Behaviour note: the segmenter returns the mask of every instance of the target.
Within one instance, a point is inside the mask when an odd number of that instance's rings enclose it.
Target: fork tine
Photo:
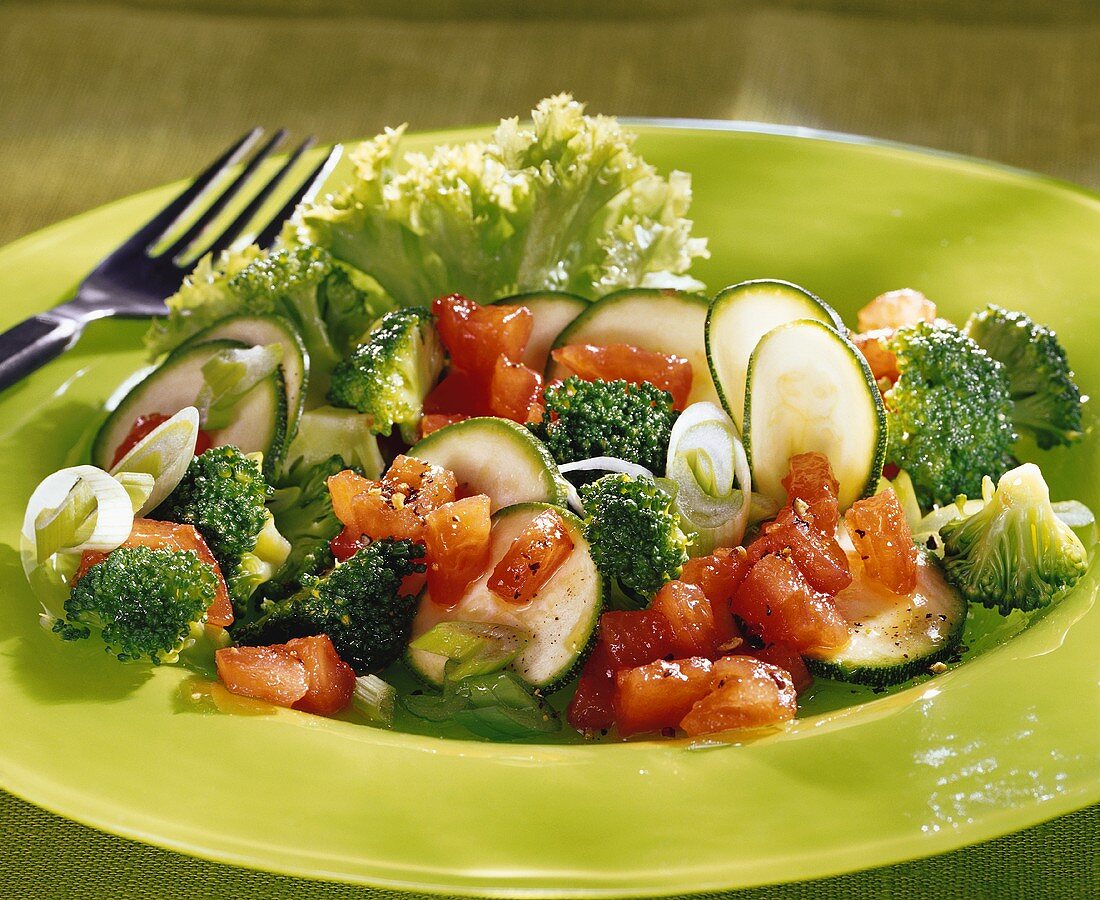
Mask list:
[[[281,168],[254,197],[245,208],[222,233],[205,251],[215,256],[231,245],[255,217],[263,205],[285,178],[301,157],[315,142],[315,137],[309,136],[298,145]]]
[[[250,181],[257,168],[281,143],[287,135],[286,129],[279,129],[256,153],[242,169],[240,173],[185,232],[160,254],[169,259],[174,259],[185,251],[194,242],[240,190]]]
[[[111,259],[144,252],[146,248],[160,238],[188,207],[203,195],[212,182],[216,180],[225,169],[237,163],[254,145],[263,133],[262,127],[255,127],[245,134],[193,180],[177,197],[115,250],[102,262],[101,266]]]
[[[273,243],[286,221],[290,218],[298,204],[309,201],[324,183],[340,158],[343,149],[341,145],[335,145],[326,157],[301,183],[298,188],[287,202],[273,217],[267,226],[256,235],[255,243],[262,248],[267,248]]]

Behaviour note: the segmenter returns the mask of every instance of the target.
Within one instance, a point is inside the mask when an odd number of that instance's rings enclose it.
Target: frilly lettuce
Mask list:
[[[484,302],[516,292],[544,289],[569,291],[591,297],[629,286],[702,288],[687,272],[695,258],[707,257],[706,240],[691,236],[692,222],[685,217],[691,202],[690,175],[677,171],[663,178],[633,150],[634,137],[613,118],[585,115],[583,106],[564,93],[541,101],[533,112],[530,126],[512,118],[502,121],[489,141],[440,146],[429,155],[408,152],[397,165],[397,148],[405,127],[390,129],[350,151],[355,176],[346,187],[300,210],[283,235],[285,241],[324,245],[338,259],[369,275],[397,305],[421,304],[442,293],[461,292]]]

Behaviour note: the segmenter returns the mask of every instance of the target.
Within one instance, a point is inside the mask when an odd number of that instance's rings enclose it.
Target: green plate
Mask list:
[[[822,682],[788,731],[743,744],[493,745],[429,734],[392,733],[289,711],[220,715],[187,671],[121,666],[94,648],[62,644],[39,628],[14,548],[25,497],[41,476],[75,458],[105,396],[140,363],[141,322],[97,322],[71,352],[0,397],[0,453],[5,469],[0,506],[0,786],[53,811],[115,833],[205,857],[301,875],[432,891],[596,896],[687,892],[816,877],[933,854],[1023,827],[1100,801],[1100,611],[1095,606],[1097,565],[1077,592],[1029,624],[978,615],[968,631],[971,659],[941,677],[882,696]],[[848,315],[878,292],[907,285],[920,288],[957,319],[987,300],[1026,310],[1059,329],[1087,393],[1100,394],[1100,200],[1078,188],[974,161],[848,138],[703,123],[639,125],[641,151],[660,168],[693,172],[697,231],[710,237],[712,257],[697,270],[713,290],[746,278],[777,277],[801,283]],[[136,196],[32,235],[0,252],[0,326],[55,303],[90,266],[179,189],[171,186]],[[1042,456],[1056,498],[1075,496],[1100,509],[1099,440],[1095,434],[1079,447]],[[410,148],[473,133],[410,138]]]

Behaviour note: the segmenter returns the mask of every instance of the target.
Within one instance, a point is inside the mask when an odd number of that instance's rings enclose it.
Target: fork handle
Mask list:
[[[83,329],[84,322],[53,309],[27,319],[0,335],[0,391],[8,388],[24,377],[58,356],[76,341]]]

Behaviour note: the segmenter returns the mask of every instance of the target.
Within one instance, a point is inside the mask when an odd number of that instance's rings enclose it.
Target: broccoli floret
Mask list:
[[[64,640],[88,639],[94,630],[99,633],[107,649],[122,661],[147,660],[154,664],[174,661],[193,633],[201,628],[207,609],[214,600],[217,586],[214,570],[193,552],[133,546],[117,548],[94,566],[74,585],[64,605],[65,617],[54,621],[53,628]]]
[[[1052,508],[1048,488],[1038,467],[1029,463],[1005,473],[981,510],[967,518],[950,522],[942,527],[941,536],[944,542],[944,563],[947,576],[967,598],[998,609],[1005,615],[1013,609],[1030,610],[1048,605],[1055,596],[1073,586],[1085,573],[1088,562],[1086,549],[1070,527],[1061,521]]]
[[[264,479],[259,462],[230,445],[209,449],[194,459],[177,487],[156,510],[155,518],[194,526],[203,537],[217,561],[228,586],[235,610],[244,611],[248,598],[258,585],[271,578],[275,571],[285,560],[290,547],[279,533],[265,504],[272,490]]]
[[[899,329],[889,343],[897,358],[900,378],[884,396],[887,411],[889,440],[888,461],[907,471],[922,507],[947,504],[960,494],[977,495],[984,476],[997,477],[1013,464],[1009,450],[1016,437],[1012,423],[1013,407],[1005,368],[969,338],[948,323],[920,323]]]
[[[422,545],[406,540],[383,539],[374,541],[324,576],[304,576],[302,589],[290,597],[272,604],[258,620],[233,630],[233,638],[242,644],[263,645],[284,642],[292,638],[325,633],[331,638],[340,656],[359,674],[380,671],[400,657],[406,645],[417,602],[416,596],[400,593],[403,578],[413,573],[425,571],[425,564],[417,562],[425,553]]]
[[[605,475],[580,489],[586,515],[583,533],[591,546],[591,552],[598,569],[605,578],[612,579],[625,589],[647,597],[656,593],[664,583],[677,577],[688,557],[689,536],[682,530],[672,497],[660,488],[653,479],[619,474]]]
[[[601,456],[612,456],[642,465],[656,475],[663,475],[671,431],[677,417],[670,394],[648,383],[634,385],[624,381],[586,381],[572,375],[561,384],[548,387],[545,393],[545,414],[541,422],[528,426],[545,443],[555,460],[560,464]]]
[[[1065,352],[1053,330],[1036,323],[1024,313],[1009,311],[994,304],[970,316],[964,331],[994,359],[1005,365],[1014,402],[1013,421],[1018,429],[1031,433],[1042,449],[1074,443],[1082,438],[1082,396],[1068,363]]]
[[[374,433],[388,436],[395,424],[400,428],[403,439],[410,444],[416,441],[424,399],[435,384],[443,367],[444,352],[433,322],[431,311],[425,307],[409,307],[389,312],[379,320],[364,343],[359,344],[349,357],[338,364],[332,373],[332,385],[327,398],[335,405],[355,409],[370,416]]]

